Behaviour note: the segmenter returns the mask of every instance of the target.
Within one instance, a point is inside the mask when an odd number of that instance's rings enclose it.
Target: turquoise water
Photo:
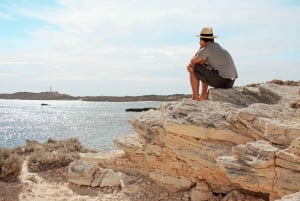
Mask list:
[[[45,142],[48,138],[59,139],[66,139],[72,137],[78,138],[86,147],[98,150],[109,150],[115,148],[112,141],[120,135],[128,134],[132,132],[132,126],[127,122],[137,113],[124,111],[128,108],[158,107],[161,102],[95,102],[73,101],[51,101],[29,100],[0,100],[0,147],[5,147],[10,148],[18,146],[25,146],[26,139],[35,140],[41,142]],[[50,105],[48,106],[41,106],[42,102]]]

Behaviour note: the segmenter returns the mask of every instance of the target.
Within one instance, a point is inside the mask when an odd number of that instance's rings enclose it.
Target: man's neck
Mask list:
[[[205,47],[215,42],[211,41],[208,41],[210,42],[205,42],[204,48]]]

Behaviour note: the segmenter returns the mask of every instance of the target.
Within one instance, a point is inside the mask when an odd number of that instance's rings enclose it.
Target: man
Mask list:
[[[228,51],[222,48],[218,43],[214,42],[214,38],[217,38],[213,34],[213,29],[207,27],[202,29],[201,34],[196,36],[200,38],[200,48],[197,52],[192,58],[190,63],[188,64],[187,69],[190,74],[190,80],[192,91],[192,99],[195,100],[200,100],[200,101],[208,99],[208,85],[217,88],[231,88],[233,85],[236,78],[238,77],[236,68],[232,58]],[[199,97],[199,81],[201,81],[201,94]]]

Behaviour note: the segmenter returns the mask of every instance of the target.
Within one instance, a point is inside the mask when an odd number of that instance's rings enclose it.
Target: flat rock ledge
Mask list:
[[[121,137],[113,141],[120,150],[96,154],[84,154],[76,164],[70,164],[69,181],[81,185],[101,185],[101,181],[94,182],[97,174],[102,178],[103,172],[108,171],[111,177],[121,181],[125,173],[129,175],[143,175],[172,192],[185,191],[189,192],[188,200],[196,201],[213,200],[241,200],[245,201],[264,200],[299,200],[300,182],[300,108],[295,106],[300,105],[300,90],[299,86],[278,85],[273,83],[264,83],[251,87],[238,87],[230,89],[210,89],[209,100],[200,102],[187,99],[162,104],[159,109],[138,113],[130,122],[135,130],[133,134]],[[87,170],[82,171],[82,164],[86,164]]]

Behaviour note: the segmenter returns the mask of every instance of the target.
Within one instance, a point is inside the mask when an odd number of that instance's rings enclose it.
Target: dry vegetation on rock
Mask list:
[[[65,140],[56,140],[50,139],[45,143],[41,145],[37,144],[33,148],[34,152],[29,156],[28,161],[28,167],[29,171],[35,172],[47,170],[66,166],[74,160],[80,158],[79,153],[88,151],[82,146],[78,139],[72,138]]]
[[[13,181],[17,180],[17,179],[20,174],[22,168],[22,164],[23,160],[22,159],[19,155],[15,153],[11,150],[10,149],[0,148],[0,180],[5,181]]]
[[[58,140],[48,139],[48,141],[42,144],[36,141],[27,140],[27,145],[24,147],[18,147],[14,149],[0,148],[0,181],[4,181],[7,182],[12,181],[16,181],[22,169],[23,157],[26,157],[28,161],[28,170],[32,172],[36,172],[43,171],[56,168],[64,167],[74,160],[80,158],[79,153],[83,153],[89,151],[82,146],[78,139],[71,138],[66,140]]]

